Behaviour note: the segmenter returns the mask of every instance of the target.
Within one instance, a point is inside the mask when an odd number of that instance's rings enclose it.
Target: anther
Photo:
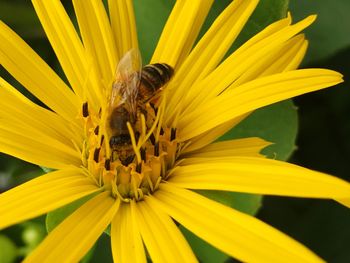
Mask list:
[[[110,170],[111,166],[110,168],[110,159],[106,159],[105,162],[105,164],[104,165],[106,170]]]
[[[141,173],[141,163],[138,163],[136,167],[136,172]]]
[[[145,148],[141,148],[140,150],[141,156],[141,158],[145,163],[146,159],[146,149]]]
[[[156,140],[154,134],[152,133],[149,138],[152,144],[154,145],[156,142]]]
[[[85,102],[84,104],[83,102],[82,109],[82,114],[84,118],[88,117],[89,116],[88,103],[89,102]]]
[[[101,138],[100,145],[102,146],[104,139],[104,135],[102,135]]]
[[[164,133],[164,131],[162,127],[161,127],[160,131],[160,135],[163,135]]]
[[[176,129],[175,128],[171,128],[171,132],[170,141],[173,141],[176,137]]]
[[[159,156],[159,142],[156,142],[154,145],[154,154],[155,156]]]
[[[101,148],[96,148],[94,152],[94,157],[93,157],[95,162],[98,163],[99,159],[99,156]]]
[[[97,135],[99,134],[99,126],[96,126],[94,130],[94,134]]]

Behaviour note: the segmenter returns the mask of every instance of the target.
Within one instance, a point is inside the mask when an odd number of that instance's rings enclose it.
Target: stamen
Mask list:
[[[150,138],[151,143],[154,145],[156,142],[154,134],[152,133],[149,138]]]
[[[105,136],[103,135],[102,134],[100,143],[101,147],[104,141]]]
[[[171,132],[170,141],[171,141],[175,140],[176,136],[176,128],[171,128]]]
[[[131,140],[133,149],[135,153],[137,158],[137,162],[140,163],[141,161],[141,157],[139,149],[137,146],[137,145],[134,132],[132,127],[130,123],[131,122],[127,122],[127,125]]]
[[[94,134],[97,135],[99,134],[99,126],[96,126],[94,130]]]
[[[159,142],[156,142],[154,146],[154,154],[155,156],[159,156]]]
[[[94,152],[94,157],[93,158],[96,163],[100,162],[99,161],[99,156],[101,148],[96,148]]]
[[[145,137],[143,143],[142,141],[142,146],[148,139],[149,137],[152,143],[153,144],[154,144],[156,140],[155,139],[154,134],[153,136],[153,132],[157,126],[158,122],[159,124],[160,114],[158,114],[157,113],[156,118],[153,123],[152,126],[149,131]]]
[[[104,165],[106,170],[110,170],[111,168],[110,163],[110,159],[106,159],[105,161],[105,165]]]
[[[82,114],[84,118],[88,117],[89,116],[88,103],[89,102],[85,102],[84,104],[83,102],[82,109]]]
[[[157,118],[159,119],[157,128],[156,137],[156,141],[160,140],[159,139],[160,131],[162,128],[162,123],[161,123],[163,119],[164,111],[164,103],[162,103],[159,108],[159,113],[157,114]]]

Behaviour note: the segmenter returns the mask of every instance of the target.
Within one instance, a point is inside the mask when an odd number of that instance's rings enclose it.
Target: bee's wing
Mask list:
[[[140,81],[141,70],[142,66],[141,59],[141,55],[137,49],[131,49],[122,57],[118,64],[116,72],[116,79],[112,86],[111,100],[110,103],[112,107],[118,106],[123,103],[127,104],[131,112],[136,112],[136,108],[138,88]]]

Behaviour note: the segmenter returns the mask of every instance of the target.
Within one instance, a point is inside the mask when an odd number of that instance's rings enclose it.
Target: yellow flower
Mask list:
[[[340,179],[280,161],[266,159],[258,153],[269,144],[258,137],[215,142],[217,138],[258,108],[305,93],[332,86],[342,81],[342,76],[337,72],[321,69],[308,69],[296,70],[305,53],[307,42],[300,32],[315,20],[313,15],[292,26],[290,16],[274,23],[252,38],[222,62],[224,56],[258,3],[258,0],[235,0],[225,9],[194,47],[194,43],[213,0],[177,1],[162,34],[151,62],[168,63],[176,71],[155,105],[147,104],[143,113],[138,113],[138,125],[128,127],[136,157],[126,168],[113,154],[109,144],[109,103],[117,65],[125,53],[138,47],[132,1],[108,1],[109,18],[101,0],[73,0],[80,31],[80,38],[59,0],[33,0],[34,6],[69,83],[71,90],[28,45],[1,21],[0,26],[0,62],[16,79],[50,109],[43,108],[31,102],[1,78],[0,95],[0,150],[29,162],[57,170],[25,183],[0,195],[0,229],[48,212],[94,193],[92,197],[54,229],[25,262],[76,262],[89,250],[110,223],[113,258],[117,262],[146,262],[144,244],[153,262],[195,262],[196,258],[172,218],[201,238],[227,254],[243,261],[286,262],[320,262],[319,258],[300,244],[255,218],[213,201],[197,193],[191,189],[234,191],[247,193],[333,199],[349,206],[350,185]]]

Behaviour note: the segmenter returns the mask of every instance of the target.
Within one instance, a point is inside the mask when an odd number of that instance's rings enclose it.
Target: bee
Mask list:
[[[174,72],[173,68],[167,64],[163,63],[159,63],[151,64],[141,67],[141,57],[137,50],[132,49],[125,54],[120,61],[117,67],[116,74],[116,78],[113,84],[109,104],[109,120],[108,122],[111,134],[109,144],[112,151],[111,158],[112,162],[119,158],[122,164],[126,166],[132,162],[135,156],[127,124],[129,122],[133,129],[139,118],[140,112],[146,112],[144,109],[146,104],[154,99],[160,90],[171,78]]]

